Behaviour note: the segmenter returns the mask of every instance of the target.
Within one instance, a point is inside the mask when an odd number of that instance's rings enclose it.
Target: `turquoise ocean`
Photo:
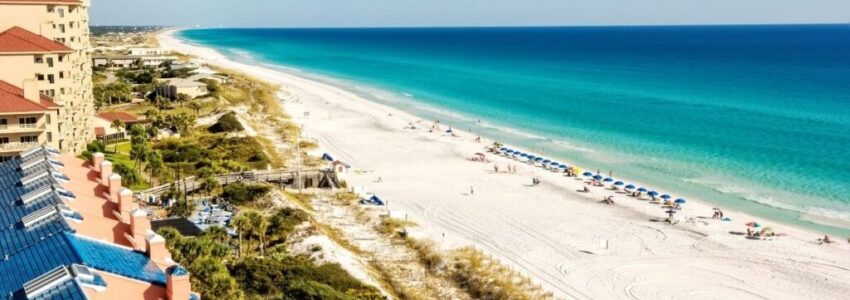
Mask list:
[[[850,236],[850,25],[595,27],[499,28],[293,29],[197,29],[180,31],[176,36],[191,43],[213,48],[237,61],[259,64],[333,84],[375,101],[522,148],[531,149],[573,164],[635,180],[676,197],[690,197],[754,214],[764,223],[778,221],[820,232]]]

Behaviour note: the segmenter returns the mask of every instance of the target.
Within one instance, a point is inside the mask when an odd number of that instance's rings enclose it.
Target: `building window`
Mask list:
[[[37,119],[34,117],[27,117],[23,118],[19,118],[19,126],[22,128],[34,128],[36,127]]]
[[[8,123],[7,119],[0,119],[0,130],[5,129],[7,129],[8,126],[7,121]]]
[[[46,124],[51,124],[51,115],[49,114],[45,114],[45,118]]]
[[[59,62],[63,62],[64,60],[65,55],[64,57],[64,55],[60,55],[59,57],[58,55],[58,60]]]
[[[54,62],[52,57],[48,57],[47,60],[48,67],[52,68],[54,66]]]
[[[53,141],[52,138],[52,134],[51,132],[47,132],[47,142],[51,143]]]
[[[43,56],[39,56],[41,55],[37,56],[34,56],[34,61],[36,64],[40,64],[44,62]]]
[[[59,77],[60,79],[64,79],[64,72],[62,71],[63,72],[59,72]]]
[[[61,95],[65,95],[65,88],[60,88],[60,93]]]
[[[55,82],[55,78],[53,74],[49,74],[47,77],[50,84],[56,83]]]
[[[62,8],[58,8],[57,10],[60,17],[61,18],[63,18],[65,14],[65,10]]]
[[[39,81],[43,81],[45,78],[46,77],[42,74],[35,74],[36,79]]]
[[[8,161],[12,159],[12,157],[10,156],[0,156],[0,163]]]
[[[7,144],[9,143],[9,138],[7,137],[0,137],[0,145]]]
[[[20,137],[20,142],[25,144],[28,143],[38,143],[38,137],[36,136],[24,136]]]

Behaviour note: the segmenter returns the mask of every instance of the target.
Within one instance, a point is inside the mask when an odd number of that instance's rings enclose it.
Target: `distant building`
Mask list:
[[[140,58],[142,66],[157,67],[165,63],[172,63],[178,60],[177,57],[165,56],[144,56]]]
[[[93,66],[97,67],[114,68],[131,68],[137,66],[140,60],[139,57],[130,56],[100,55],[96,55],[92,57],[93,62]]]
[[[139,56],[156,56],[167,55],[171,54],[171,51],[169,50],[164,49],[160,48],[131,48],[129,49],[129,53],[130,55]]]
[[[161,96],[171,99],[176,99],[179,94],[185,94],[192,98],[198,97],[208,93],[207,86],[205,83],[183,78],[175,78],[173,79],[161,80],[161,84],[157,86],[156,92]]]
[[[132,114],[124,112],[101,112],[95,119],[95,134],[97,138],[103,141],[108,142],[126,139],[127,128],[134,124],[141,123],[145,121]],[[116,120],[120,120],[125,124],[125,128],[113,128],[112,123]]]

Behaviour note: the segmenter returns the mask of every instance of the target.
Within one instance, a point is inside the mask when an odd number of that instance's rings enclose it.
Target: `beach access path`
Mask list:
[[[404,112],[368,101],[350,92],[322,83],[263,67],[235,62],[210,49],[187,44],[173,37],[169,32],[158,37],[163,47],[200,57],[203,62],[241,71],[282,86],[280,96],[287,112],[304,127],[305,134],[319,142],[321,150],[353,166],[354,171],[347,179],[349,186],[365,186],[388,202],[390,210],[401,211],[419,226],[411,230],[414,235],[430,238],[447,248],[472,245],[533,279],[558,297],[584,299],[845,299],[850,293],[850,249],[843,237],[838,245],[820,245],[814,242],[818,234],[779,224],[767,224],[788,236],[764,240],[749,240],[732,232],[744,232],[746,222],[760,220],[739,212],[724,210],[734,221],[726,224],[710,219],[713,207],[691,198],[679,215],[695,218],[696,224],[672,226],[658,220],[667,217],[659,206],[594,186],[589,193],[578,193],[584,182],[503,157],[488,156],[492,163],[473,162],[469,159],[475,152],[483,152],[489,141],[474,142],[475,136],[455,130],[457,137],[438,131],[430,134],[431,120],[422,120],[415,130],[404,128],[421,120]],[[598,201],[613,194],[616,205],[603,205]],[[517,168],[516,174],[503,173],[509,164]],[[533,176],[542,179],[541,185],[531,185]],[[502,172],[494,174],[493,163],[501,167]]]

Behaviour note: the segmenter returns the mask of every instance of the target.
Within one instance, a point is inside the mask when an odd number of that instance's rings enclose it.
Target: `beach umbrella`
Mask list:
[[[658,196],[659,194],[659,193],[655,191],[651,191],[647,194],[650,196]]]
[[[563,164],[562,164],[558,166],[560,169],[566,169],[570,166]]]
[[[631,190],[637,188],[634,185],[630,184],[629,184],[625,186],[625,189],[627,189]]]
[[[505,147],[503,147],[499,149],[501,150],[499,151],[508,151],[509,149]]]
[[[328,153],[324,153],[322,157],[323,160],[330,161],[334,161],[333,157],[329,154]]]
[[[544,159],[542,157],[537,157],[533,160],[540,162],[538,161],[541,161]]]
[[[623,186],[624,184],[624,182],[620,181],[618,181],[613,184],[616,186]]]
[[[593,174],[590,172],[584,172],[582,175],[586,177],[593,177]]]
[[[515,152],[512,150],[507,150],[503,151],[507,154],[511,154]]]
[[[543,160],[543,164],[544,163],[548,164],[551,163],[551,160],[547,159]]]
[[[642,192],[647,192],[648,190],[646,188],[642,187],[640,188],[638,188],[637,191]]]
[[[683,198],[679,198],[674,201],[674,202],[678,204],[685,204],[686,202],[687,201]]]
[[[603,178],[603,176],[599,175],[595,175],[594,177],[593,175],[593,179],[598,180],[602,180]]]
[[[550,162],[550,165],[554,166],[558,166],[561,164],[557,162]]]
[[[756,222],[750,222],[746,224],[746,226],[755,228],[759,228],[763,226],[762,225]]]
[[[663,199],[668,199],[672,198],[669,194],[665,194],[659,197]]]
[[[607,178],[606,178],[602,181],[607,182],[613,182],[614,180],[614,179],[609,177]]]

